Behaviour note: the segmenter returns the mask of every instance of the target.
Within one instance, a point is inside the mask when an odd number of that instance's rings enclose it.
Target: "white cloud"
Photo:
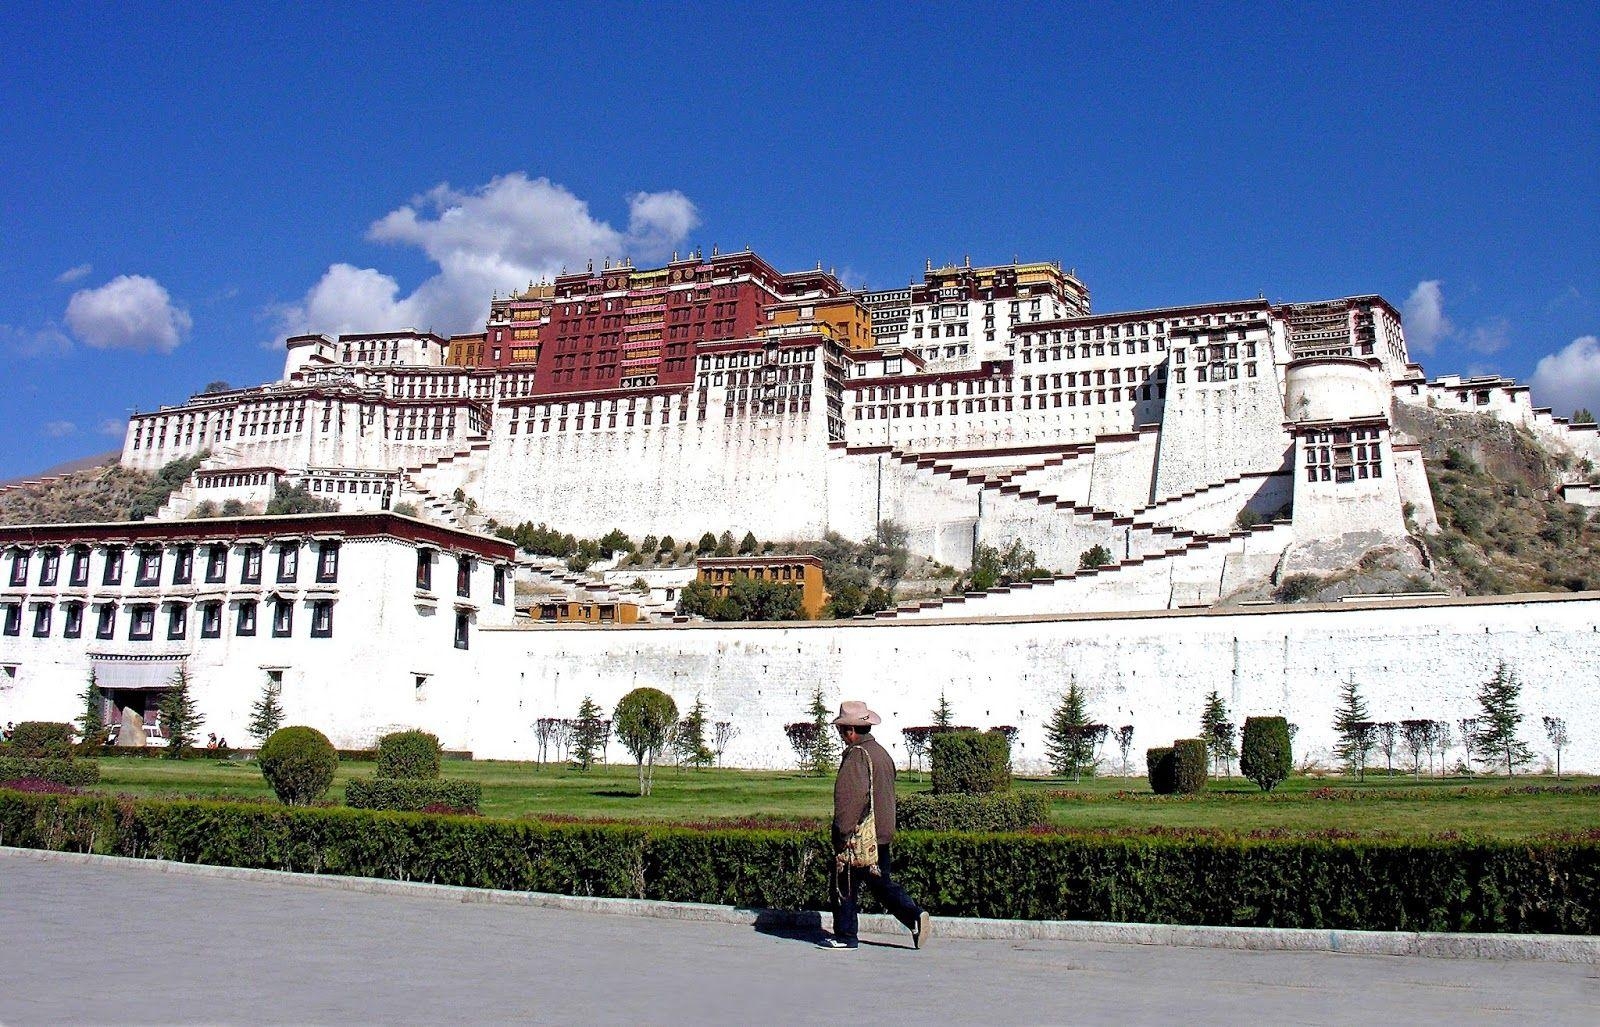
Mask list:
[[[1529,381],[1535,405],[1551,407],[1557,416],[1568,416],[1579,407],[1585,407],[1592,411],[1600,410],[1600,339],[1593,335],[1587,335],[1575,339],[1564,348],[1541,359]]]
[[[1504,318],[1496,318],[1476,326],[1466,333],[1464,341],[1467,348],[1476,353],[1487,355],[1497,352],[1509,345],[1509,322]]]
[[[77,427],[73,422],[62,420],[55,420],[42,424],[42,430],[45,435],[51,438],[64,438],[77,433]]]
[[[121,275],[100,288],[80,290],[69,299],[65,317],[68,327],[79,340],[95,349],[123,349],[169,353],[179,345],[192,326],[192,321],[187,311],[174,305],[168,292],[154,279],[139,275]]]
[[[102,435],[120,438],[126,434],[127,428],[127,421],[115,418],[108,418],[100,422],[98,432]]]
[[[61,273],[55,280],[57,284],[65,284],[73,282],[85,277],[93,271],[92,264],[84,263],[71,268]]]
[[[19,357],[25,358],[63,355],[72,348],[71,339],[52,324],[39,329],[29,329],[0,324],[0,347]]]
[[[1442,282],[1438,280],[1425,280],[1419,282],[1404,304],[1403,313],[1407,349],[1427,354],[1433,353],[1438,341],[1454,332],[1453,326],[1444,313],[1443,307]]]
[[[682,193],[671,191],[630,195],[628,228],[620,230],[591,216],[586,202],[546,178],[530,179],[520,172],[498,177],[481,187],[463,193],[444,183],[374,222],[367,233],[370,240],[417,247],[437,265],[439,271],[406,295],[395,278],[376,269],[335,262],[300,300],[275,310],[282,335],[310,332],[334,333],[411,327],[447,333],[481,328],[491,296],[593,261],[630,256],[638,262],[661,260],[699,224],[696,208]]]

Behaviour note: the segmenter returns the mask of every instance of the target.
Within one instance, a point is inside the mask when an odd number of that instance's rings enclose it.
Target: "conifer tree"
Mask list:
[[[258,746],[265,743],[266,739],[281,727],[285,716],[280,701],[281,686],[275,681],[269,679],[264,687],[261,698],[252,706],[252,715],[247,728],[249,734],[256,739]]]
[[[1079,780],[1084,766],[1092,762],[1095,742],[1086,710],[1085,696],[1074,678],[1046,727],[1046,755],[1057,775],[1071,774],[1075,780]]]
[[[953,711],[942,688],[938,704],[932,713],[935,727],[941,731],[950,730],[953,725]]]
[[[1239,754],[1234,739],[1233,724],[1227,720],[1228,711],[1218,692],[1214,690],[1207,696],[1202,718],[1202,730],[1200,736],[1205,742],[1213,764],[1213,774],[1221,774],[1219,768],[1231,771],[1231,760]]]
[[[840,754],[836,739],[835,729],[831,723],[831,711],[824,700],[821,686],[817,685],[814,691],[811,703],[808,709],[815,731],[808,763],[808,771],[815,776],[824,776],[836,769]]]
[[[1504,765],[1508,777],[1513,776],[1515,767],[1528,762],[1533,758],[1529,747],[1517,738],[1517,729],[1523,719],[1518,707],[1521,685],[1516,676],[1503,661],[1498,664],[1495,674],[1480,687],[1477,698],[1481,708],[1474,742],[1481,761],[1488,767]]]
[[[166,733],[168,742],[166,758],[179,759],[186,750],[194,747],[196,733],[204,720],[189,690],[189,681],[186,670],[180,667],[175,673],[169,687],[157,704],[162,727]]]
[[[707,766],[715,759],[715,755],[707,744],[706,733],[708,721],[705,704],[698,694],[693,705],[679,725],[675,741],[681,763],[697,766]]]
[[[603,742],[604,727],[601,715],[602,710],[587,693],[580,704],[575,723],[569,755],[573,767],[586,773],[599,757]]]
[[[98,746],[104,743],[106,735],[106,725],[104,719],[104,696],[98,687],[96,672],[91,669],[85,691],[78,696],[84,703],[83,713],[75,720],[81,731],[82,744],[86,746]]]
[[[1373,733],[1376,725],[1368,719],[1367,708],[1352,674],[1342,687],[1340,705],[1337,710],[1334,726],[1340,739],[1335,748],[1335,755],[1345,767],[1347,773],[1354,773],[1358,780],[1364,781],[1364,769],[1373,744]]]
[[[735,555],[735,541],[730,531],[725,530],[719,537],[714,553],[715,557],[731,557]]]
[[[739,554],[744,555],[751,555],[757,553],[759,546],[758,541],[752,531],[748,531],[739,544]]]

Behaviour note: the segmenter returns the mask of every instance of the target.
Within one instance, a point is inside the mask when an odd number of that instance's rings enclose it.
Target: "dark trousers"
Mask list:
[[[858,939],[858,908],[861,889],[865,888],[900,922],[909,929],[915,926],[923,909],[891,878],[891,845],[879,845],[878,873],[874,874],[865,868],[841,867],[835,865],[833,894],[834,902],[834,935],[841,940],[852,942]]]

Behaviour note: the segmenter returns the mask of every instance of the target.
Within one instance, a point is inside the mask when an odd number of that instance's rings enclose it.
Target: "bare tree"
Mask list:
[[[928,750],[931,736],[939,729],[934,725],[903,728],[902,732],[905,742],[908,759],[908,771],[914,769],[921,770],[923,760]]]
[[[1119,749],[1124,778],[1130,776],[1131,766],[1130,755],[1134,734],[1134,726],[1130,724],[1119,727],[1114,736]]]
[[[1561,768],[1562,752],[1569,742],[1568,730],[1564,718],[1545,716],[1542,720],[1548,739],[1555,749],[1556,753],[1556,776],[1559,782],[1562,778],[1562,772]]]
[[[552,742],[556,725],[560,722],[557,718],[540,718],[534,723],[538,753],[538,763],[542,765],[547,762],[548,751]]]
[[[1377,745],[1380,751],[1385,755],[1387,767],[1387,774],[1392,777],[1394,757],[1400,742],[1400,733],[1399,726],[1394,722],[1380,722],[1376,727]]]
[[[1478,732],[1478,718],[1462,718],[1457,723],[1461,733],[1461,744],[1465,752],[1464,765],[1468,775],[1472,775],[1473,749]]]
[[[565,761],[570,744],[576,729],[576,720],[563,718],[557,719],[552,730],[552,738],[556,751],[556,762]]]
[[[1413,764],[1414,777],[1420,778],[1420,766],[1425,753],[1429,759],[1431,776],[1436,722],[1428,719],[1408,719],[1401,722],[1401,737],[1405,750],[1410,754]]]
[[[1447,776],[1447,757],[1449,752],[1455,745],[1451,723],[1447,720],[1435,721],[1434,732],[1434,746],[1438,752],[1439,770],[1439,777]],[[1430,751],[1430,771],[1433,763],[1433,753]]]
[[[721,766],[723,754],[727,746],[738,733],[737,727],[731,721],[718,721],[713,724],[713,748],[716,758],[717,766]]]

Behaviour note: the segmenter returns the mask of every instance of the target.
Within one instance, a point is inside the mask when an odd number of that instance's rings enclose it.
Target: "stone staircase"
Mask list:
[[[654,603],[639,593],[616,586],[606,581],[593,569],[580,572],[569,571],[561,560],[539,557],[524,557],[520,565],[532,583],[555,589],[566,599],[572,601],[625,602],[632,603],[639,608],[641,621],[652,622],[671,621],[676,613],[676,603]]]
[[[1053,575],[976,592],[909,603],[858,620],[892,620],[1036,615],[1138,609],[1163,609],[1210,605],[1247,584],[1270,579],[1294,535],[1289,522],[1276,522],[1213,536],[1195,536],[1167,550],[1136,556],[1098,568]]]
[[[485,518],[454,497],[455,491],[476,482],[484,470],[484,459],[491,445],[487,437],[480,436],[469,439],[466,446],[453,452],[399,469],[401,488],[395,503],[409,503],[417,508],[420,517],[455,527],[478,531]]]

